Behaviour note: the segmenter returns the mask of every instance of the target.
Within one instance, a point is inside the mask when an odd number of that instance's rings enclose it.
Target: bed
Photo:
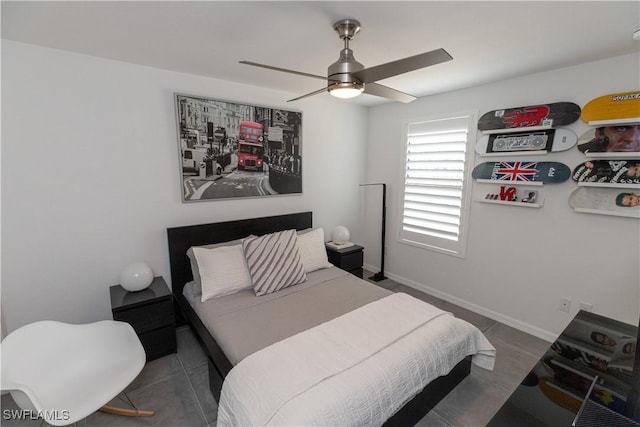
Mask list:
[[[309,384],[322,384],[326,389],[317,386],[313,390],[319,394],[303,405],[312,406],[344,386],[329,381],[342,376],[334,375],[348,370],[355,376],[357,371],[330,365],[324,377],[312,378],[325,366],[317,367],[333,357],[332,363],[351,365],[344,350],[363,336],[362,331],[355,330],[340,343],[323,343],[323,339],[335,332],[324,328],[349,331],[349,325],[364,321],[373,324],[381,317],[380,312],[365,312],[380,307],[396,304],[389,312],[410,311],[416,300],[403,294],[394,294],[333,267],[308,273],[304,282],[260,297],[247,290],[201,302],[194,289],[191,260],[186,255],[189,248],[237,240],[251,235],[262,236],[287,230],[312,230],[312,212],[291,214],[171,228],[167,228],[172,288],[179,318],[189,324],[201,342],[208,358],[209,381],[211,392],[220,405],[219,422],[224,419],[230,424],[245,423],[271,424],[306,423],[352,423],[342,418],[305,419],[299,418],[233,418],[235,414],[250,409],[233,407],[239,400],[260,409],[269,405],[279,409],[294,396],[297,400],[301,390],[293,387],[310,388]],[[436,378],[425,380],[424,388],[402,401],[394,412],[384,415],[375,415],[377,424],[392,425],[413,425],[420,419],[469,374],[472,358],[471,353],[459,357]],[[302,373],[305,366],[296,366],[299,360],[307,362],[319,352],[323,355],[314,363],[314,370],[293,376],[297,382],[291,385],[290,396],[279,396],[288,386],[283,383],[290,368]],[[371,355],[352,356],[375,365],[366,369],[379,370],[377,351],[371,350]],[[484,365],[492,365],[492,348],[487,340],[484,344]],[[264,393],[264,385],[278,381],[276,393]],[[412,331],[424,320],[416,318],[405,326]],[[244,388],[243,393],[255,393],[251,399],[232,394]],[[404,319],[398,319],[388,333],[395,334]],[[281,355],[280,366],[272,365],[273,354]],[[247,373],[241,374],[255,379],[250,385],[240,373],[241,366]],[[432,316],[438,320],[444,316],[435,308]],[[319,345],[322,350],[309,352],[309,345]],[[298,400],[291,411],[298,410],[304,400]],[[407,379],[394,375],[397,381],[412,381],[411,374]],[[356,393],[356,399],[368,400],[364,393]],[[430,334],[432,327],[420,326],[420,330]],[[339,416],[353,409],[335,409]],[[390,336],[381,339],[398,342],[398,337]],[[271,357],[270,362],[261,361],[260,356]],[[361,342],[365,347],[371,341],[368,337]],[[479,331],[475,341],[485,339]],[[377,328],[381,331],[386,328],[383,321]],[[266,362],[270,366],[269,370],[261,368]],[[382,342],[377,348],[387,348]],[[335,345],[341,351],[330,350]],[[313,408],[306,412],[320,411]],[[365,318],[349,318],[357,315]],[[291,348],[284,345],[298,345]]]

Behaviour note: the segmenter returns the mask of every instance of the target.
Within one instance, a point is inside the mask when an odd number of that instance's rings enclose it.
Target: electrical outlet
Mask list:
[[[571,304],[571,300],[570,300],[566,298],[562,298],[560,299],[559,310],[567,312],[571,311],[570,310]]]
[[[592,312],[593,308],[593,305],[589,303],[584,302],[580,302],[579,305],[580,310],[583,310],[588,312]]]

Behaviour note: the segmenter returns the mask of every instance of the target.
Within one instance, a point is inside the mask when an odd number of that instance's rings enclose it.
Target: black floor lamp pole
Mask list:
[[[372,183],[370,184],[362,184],[359,186],[376,186],[381,185],[383,189],[382,200],[382,219],[381,242],[381,254],[380,271],[369,278],[369,279],[377,282],[387,279],[387,278],[384,274],[385,244],[386,224],[386,183]]]

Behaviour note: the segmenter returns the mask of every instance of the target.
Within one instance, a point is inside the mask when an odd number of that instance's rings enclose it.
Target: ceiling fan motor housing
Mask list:
[[[341,52],[338,60],[329,66],[328,71],[328,80],[331,82],[345,82],[349,83],[354,82],[363,83],[350,74],[364,69],[364,66],[354,58],[352,50],[348,48],[344,48]]]

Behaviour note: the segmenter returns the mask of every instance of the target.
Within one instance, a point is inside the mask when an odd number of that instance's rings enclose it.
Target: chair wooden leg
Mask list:
[[[138,417],[148,417],[154,415],[154,411],[148,410],[142,410],[125,408],[117,407],[109,405],[105,405],[99,409],[100,411],[113,414],[125,416]]]

